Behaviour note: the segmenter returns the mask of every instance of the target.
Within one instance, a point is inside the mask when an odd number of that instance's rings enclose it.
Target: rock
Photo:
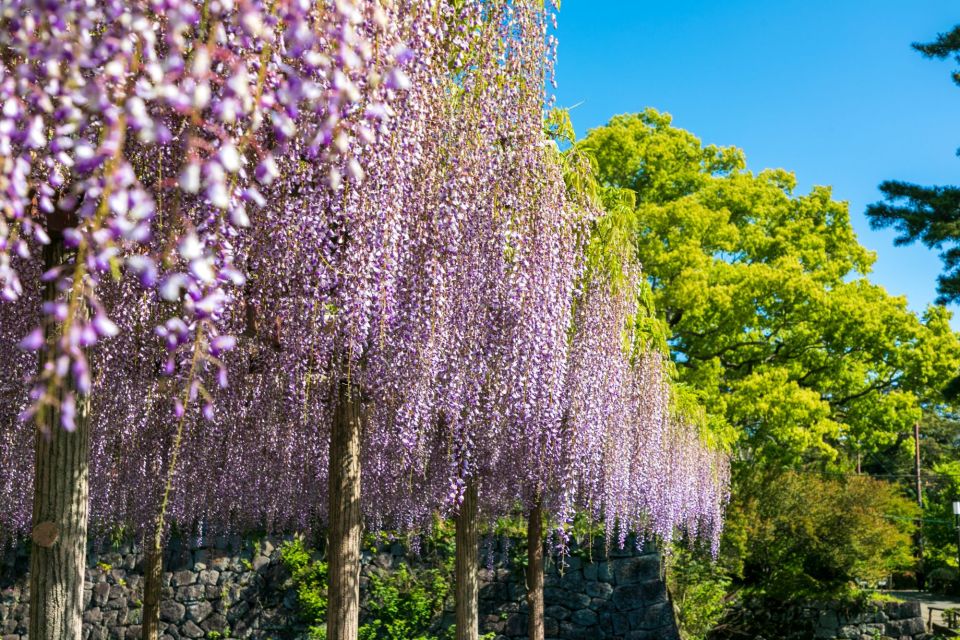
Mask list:
[[[569,610],[564,607],[555,605],[545,607],[544,614],[545,618],[550,618],[559,621],[565,620],[569,618],[571,614]]]
[[[97,583],[93,589],[93,602],[99,606],[104,605],[108,600],[110,594],[111,586],[107,583]]]
[[[582,609],[572,613],[571,620],[572,622],[578,625],[586,627],[591,627],[597,624],[598,621],[596,613],[588,609]]]
[[[186,610],[183,604],[170,600],[163,600],[160,605],[159,609],[160,615],[160,619],[169,623],[176,624],[183,620]]]
[[[226,616],[229,622],[234,623],[244,617],[250,611],[250,605],[245,601],[241,601],[228,609]]]
[[[598,579],[598,567],[597,563],[586,563],[583,568],[583,575],[585,580],[590,581],[594,581]]]
[[[669,626],[671,624],[673,615],[672,606],[668,603],[658,603],[633,611],[628,614],[631,629],[636,630],[653,630]]]
[[[181,626],[181,631],[183,635],[189,638],[200,638],[206,635],[204,631],[191,620],[189,620]]]
[[[258,572],[262,569],[270,564],[270,558],[266,556],[262,555],[258,555],[253,559],[252,564],[253,570]]]
[[[613,593],[614,589],[609,583],[597,582],[588,582],[585,583],[584,588],[585,593],[593,598],[601,598],[606,599]]]
[[[201,626],[207,632],[222,632],[227,628],[228,624],[226,617],[218,613],[213,613],[205,620]]]
[[[83,614],[82,619],[84,623],[88,623],[90,624],[97,625],[101,623],[103,619],[102,611],[97,607],[93,607],[95,608],[87,609]]]
[[[131,625],[140,625],[142,622],[143,612],[142,608],[138,607],[136,608],[132,608],[127,610],[124,619],[124,624]]]
[[[205,570],[200,572],[199,576],[199,580],[200,584],[216,586],[218,582],[220,573],[216,570]]]
[[[203,585],[195,585],[181,587],[177,589],[177,599],[181,601],[194,601],[202,599],[205,594],[205,589]]]
[[[609,562],[601,562],[597,564],[597,579],[603,582],[613,582],[614,579],[611,570]]]
[[[635,584],[659,578],[660,566],[659,556],[654,555],[642,555],[644,556],[617,559],[610,562],[611,571],[618,586]]]
[[[525,636],[527,632],[529,624],[527,615],[518,614],[509,617],[505,625],[503,625],[502,633],[508,636]]]
[[[181,587],[196,584],[197,576],[193,571],[187,570],[181,570],[173,574],[173,578],[171,584],[175,587]]]
[[[197,603],[188,605],[186,609],[189,618],[199,624],[201,623],[212,613],[213,609],[212,604],[206,601],[202,601]]]
[[[544,621],[544,628],[545,636],[548,637],[556,636],[559,632],[559,621],[551,617],[545,616]]]
[[[481,584],[479,591],[479,596],[480,600],[499,601],[507,600],[509,591],[507,584],[499,582],[491,582],[486,584]]]
[[[617,610],[626,612],[635,610],[643,607],[645,600],[644,596],[645,590],[644,585],[640,584],[632,584],[634,585],[620,586],[613,590],[612,596],[611,600]]]

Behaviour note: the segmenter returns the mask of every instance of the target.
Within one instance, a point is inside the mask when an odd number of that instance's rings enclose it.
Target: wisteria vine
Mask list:
[[[468,483],[478,485],[484,517],[497,517],[541,499],[555,523],[568,523],[579,509],[605,521],[610,539],[630,529],[669,539],[679,526],[715,541],[719,535],[727,480],[726,462],[672,411],[665,361],[628,337],[640,271],[631,266],[626,286],[614,286],[583,257],[599,211],[583,206],[564,183],[561,154],[544,132],[544,79],[553,73],[552,9],[537,1],[471,0],[460,2],[173,0],[46,3],[18,0],[4,4],[0,37],[0,296],[0,343],[10,363],[0,378],[0,530],[20,537],[28,531],[34,426],[25,420],[56,407],[69,430],[73,395],[60,393],[68,377],[92,399],[91,510],[95,529],[153,533],[159,504],[180,527],[215,532],[257,527],[279,530],[315,528],[326,522],[326,468],[335,389],[344,379],[360,389],[364,404],[364,511],[370,527],[412,529],[456,508]],[[45,270],[39,247],[60,241],[76,256],[69,264]],[[62,298],[42,304],[40,282],[54,282]]]

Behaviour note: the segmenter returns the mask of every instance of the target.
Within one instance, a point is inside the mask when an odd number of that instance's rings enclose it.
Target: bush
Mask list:
[[[324,640],[326,636],[326,617],[328,601],[327,595],[328,567],[327,563],[320,560],[315,560],[299,536],[285,543],[280,548],[281,559],[290,573],[298,595],[299,613],[301,617],[310,627],[310,637],[314,640]]]
[[[444,605],[451,590],[452,570],[452,555],[445,552],[452,547],[452,533],[447,537],[445,529],[438,529],[426,544],[437,554],[438,568],[414,570],[404,563],[391,570],[370,574],[365,606],[365,619],[359,630],[359,640],[441,640],[430,633],[431,629],[443,613]],[[291,579],[298,595],[299,616],[309,627],[311,640],[326,640],[326,629],[328,564],[316,558],[298,536],[280,547],[281,560],[291,575]],[[453,626],[445,636],[452,636]]]
[[[433,640],[433,636],[428,635],[431,625],[442,612],[450,587],[449,577],[441,570],[434,569],[413,573],[406,564],[401,564],[391,572],[374,573],[370,577],[368,612],[368,621],[359,628],[359,640]]]
[[[677,615],[682,640],[700,640],[706,637],[707,632],[714,627],[723,615],[726,605],[726,596],[732,580],[722,568],[710,559],[685,546],[677,544],[667,559],[667,582]]]
[[[855,476],[843,479],[825,478],[813,473],[785,472],[757,483],[742,494],[731,514],[734,519],[742,519],[750,544],[744,548],[743,576],[748,585],[757,587],[771,596],[787,598],[807,595],[820,596],[845,590],[852,582],[875,584],[893,572],[912,568],[911,537],[918,511],[913,503],[901,495],[894,485],[864,476]]]

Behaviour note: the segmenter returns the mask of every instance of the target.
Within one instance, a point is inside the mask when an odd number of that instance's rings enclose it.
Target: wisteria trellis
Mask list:
[[[63,428],[70,429],[74,396],[57,394],[69,372],[93,402],[91,506],[96,530],[122,524],[145,535],[156,523],[156,508],[168,477],[173,478],[169,517],[187,527],[202,522],[208,531],[245,528],[304,529],[324,523],[331,387],[345,376],[363,390],[367,419],[364,435],[364,508],[369,527],[411,528],[455,507],[468,481],[479,483],[483,514],[494,517],[542,495],[549,513],[562,524],[583,508],[606,521],[610,535],[632,529],[668,538],[678,525],[717,538],[726,482],[724,461],[701,446],[695,430],[674,420],[661,357],[624,347],[623,335],[635,305],[633,286],[617,288],[586,267],[582,255],[594,216],[568,198],[555,146],[543,135],[543,80],[552,70],[551,9],[531,0],[379,1],[146,0],[119,2],[13,0],[0,4],[0,296],[0,345],[7,364],[0,379],[0,534],[9,540],[29,533],[33,415],[62,402]],[[71,266],[43,274],[37,250],[57,232],[77,254]],[[41,305],[39,281],[56,281],[62,301]],[[46,345],[42,327],[61,326],[63,336]]]

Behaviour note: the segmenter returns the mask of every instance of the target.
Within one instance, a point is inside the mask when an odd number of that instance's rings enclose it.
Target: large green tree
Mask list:
[[[931,307],[920,317],[907,309],[905,298],[892,296],[866,278],[875,256],[859,244],[850,224],[847,204],[833,200],[829,187],[815,187],[809,194],[797,194],[794,174],[781,170],[748,172],[742,152],[735,148],[704,145],[695,136],[671,125],[671,117],[653,110],[615,117],[605,126],[591,131],[577,146],[594,159],[596,175],[603,186],[634,192],[633,243],[651,284],[656,308],[672,331],[672,348],[681,379],[697,391],[719,430],[728,429],[737,438],[740,461],[780,468],[809,462],[845,469],[859,454],[890,446],[921,417],[921,407],[936,407],[941,401],[939,391],[960,367],[960,343],[949,325],[950,313],[941,307]]]

